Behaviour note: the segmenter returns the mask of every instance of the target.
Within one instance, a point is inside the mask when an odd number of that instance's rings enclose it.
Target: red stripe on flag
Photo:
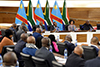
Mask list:
[[[43,22],[43,24],[45,24],[44,21],[45,20],[35,14],[35,19]]]
[[[69,18],[68,9],[66,14],[68,15],[66,15],[69,22],[70,19]]]
[[[51,13],[51,18],[57,21],[62,24],[63,20],[52,14]]]
[[[17,13],[16,18],[17,18],[22,21],[26,24],[28,25],[27,19],[26,19],[20,15],[18,14]]]

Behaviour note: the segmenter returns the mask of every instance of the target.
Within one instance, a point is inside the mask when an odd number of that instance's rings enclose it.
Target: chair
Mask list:
[[[63,65],[55,61],[52,61],[53,67],[65,67]]]
[[[31,56],[23,53],[21,52],[20,54],[22,58],[22,59],[24,62],[24,67],[35,67],[35,65],[33,61],[32,60]]]
[[[97,24],[97,30],[100,30],[100,24]]]
[[[58,47],[59,51],[60,54],[63,55],[64,55],[64,50],[67,49],[67,45],[65,43],[57,42]]]
[[[68,31],[68,26],[70,25],[65,25],[65,30]]]
[[[82,47],[84,50],[83,54],[84,53],[83,55],[85,60],[87,60],[92,59],[96,57],[96,49],[94,47],[86,46],[82,46]]]
[[[10,51],[11,52],[14,50],[8,47],[6,49],[8,53]]]
[[[47,28],[48,26],[48,31],[52,31],[53,29],[53,25],[48,25]]]
[[[36,41],[36,45],[39,49],[40,47],[41,49],[42,45],[41,41],[43,37],[38,37]]]
[[[48,61],[47,61],[44,59],[39,58],[32,56],[33,62],[35,63],[36,67],[49,67]]]
[[[7,47],[14,49],[15,45],[6,45],[8,46],[4,46],[1,53],[2,57],[3,57],[4,54],[7,53],[7,49],[5,48],[9,48]]]
[[[33,31],[36,31],[36,28],[39,26],[37,25],[33,25]]]

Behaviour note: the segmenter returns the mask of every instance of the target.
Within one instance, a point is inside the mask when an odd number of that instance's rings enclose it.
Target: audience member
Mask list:
[[[68,49],[68,55],[71,54],[75,47],[75,46],[72,42],[71,44],[72,40],[72,37],[69,35],[68,34],[65,38],[64,44],[65,42],[68,48],[67,51]]]
[[[13,40],[12,42],[13,31],[9,29],[6,29],[4,38],[2,40],[0,43],[0,54],[2,52],[2,48],[5,46],[10,45],[14,45]]]
[[[45,26],[43,26],[43,22],[41,20],[38,26],[41,30],[43,32],[45,32]]]
[[[16,42],[17,42],[17,38],[16,34],[17,30],[16,31],[17,26],[14,22],[11,27],[12,28],[8,28],[13,31],[13,41]]]
[[[48,36],[49,39],[50,37],[52,48],[53,46],[53,52],[57,52],[55,49],[53,42],[57,43],[56,42],[58,41],[55,40],[55,36],[51,34],[51,35]]]
[[[75,22],[74,20],[70,20],[69,22],[68,31],[77,31],[77,29],[75,25],[74,26]]]
[[[27,33],[27,29],[26,29],[25,25],[21,25],[21,28],[17,31],[16,36],[17,34],[17,41],[20,40],[20,37],[22,33]]]
[[[92,26],[89,22],[90,21],[86,21],[85,25],[84,23],[83,26],[83,30],[90,30],[90,29],[94,30]]]
[[[90,46],[95,48],[97,53],[98,56],[99,47],[98,42],[99,44],[99,39],[97,37],[93,37],[91,40],[91,45]]]
[[[27,39],[26,47],[24,48],[23,48],[22,52],[26,54],[28,54],[32,56],[35,56],[35,53],[38,48],[35,46],[35,38],[33,36],[29,36]]]
[[[54,67],[52,65],[52,61],[56,59],[55,58],[53,54],[49,51],[48,51],[51,43],[50,39],[45,37],[46,38],[44,38],[41,40],[42,44],[42,48],[38,49],[35,54],[36,57],[42,58],[48,61],[48,62],[50,66],[50,67]]]
[[[84,67],[84,63],[85,63],[84,59],[81,58],[83,51],[82,47],[80,46],[76,46],[78,47],[75,47],[74,51],[68,58],[65,65],[67,67]]]
[[[22,49],[27,46],[26,45],[28,35],[24,33],[22,33],[20,39],[17,43],[14,48],[14,50],[17,56],[18,60],[21,60],[20,52],[22,52]]]
[[[53,22],[52,32],[53,30],[53,32],[57,32],[60,31],[59,27],[58,27],[56,22]]]
[[[99,56],[93,59],[89,60],[86,61],[84,67],[100,67],[100,62],[99,64],[100,60],[100,51],[99,49],[98,55]]]
[[[40,28],[36,28],[36,32],[33,33],[33,35],[35,38],[36,41],[38,37],[43,37],[41,34],[41,29]]]
[[[17,58],[14,52],[10,52],[6,53],[3,57],[3,67],[15,67],[17,63]]]

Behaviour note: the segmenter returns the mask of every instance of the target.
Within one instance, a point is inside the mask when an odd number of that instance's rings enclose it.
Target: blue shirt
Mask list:
[[[38,36],[39,37],[43,37],[40,33],[34,32],[33,35],[37,41]]]
[[[31,48],[25,47],[22,51],[23,53],[33,56],[35,56],[35,53],[37,49],[33,48]]]

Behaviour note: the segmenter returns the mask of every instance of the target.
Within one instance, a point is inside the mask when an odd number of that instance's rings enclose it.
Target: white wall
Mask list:
[[[81,1],[83,0],[76,0],[78,1],[72,0],[68,0],[66,1],[67,5],[68,8],[77,7],[99,7],[100,9],[100,0],[94,0],[96,1],[90,0],[86,1],[88,0]],[[10,7],[19,7],[20,1],[0,1],[0,6],[1,6],[5,7],[3,6],[7,7],[5,6]],[[57,0],[59,7],[63,7],[63,0]],[[44,7],[45,7],[46,1],[47,0],[40,0],[41,6]],[[50,7],[53,7],[55,0],[48,0],[49,2]],[[36,7],[37,1],[38,0],[32,0],[33,6],[34,7]],[[24,6],[27,7],[28,3],[28,1],[24,1]]]

